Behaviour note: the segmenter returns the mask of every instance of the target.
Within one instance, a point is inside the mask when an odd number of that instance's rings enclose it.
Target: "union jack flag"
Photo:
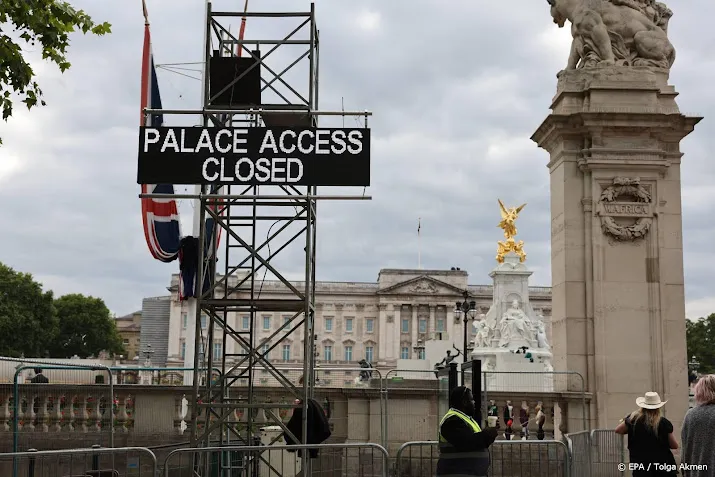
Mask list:
[[[180,221],[176,201],[173,199],[141,198],[143,227],[145,236],[150,252],[154,258],[163,262],[171,262],[178,258],[181,236]],[[163,115],[159,114],[144,116],[144,108],[162,109],[161,99],[151,45],[151,38],[146,6],[143,1],[145,21],[141,84],[141,108],[140,125],[160,128],[163,124]],[[142,193],[153,193],[174,194],[174,187],[170,184],[141,184]]]
[[[196,248],[187,256],[182,252],[191,248],[190,244],[192,240],[198,243],[198,238],[186,237],[182,238],[176,199],[141,198],[144,234],[150,251],[154,258],[163,262],[172,262],[178,258],[182,265],[179,293],[182,300],[196,296],[195,286],[196,282],[197,264],[194,263],[197,258]],[[149,127],[163,127],[163,114],[144,115],[144,108],[162,110],[162,104],[151,45],[151,37],[145,0],[142,1],[145,23],[141,84],[141,103],[140,124]],[[221,227],[217,227],[214,219],[208,213],[205,221],[204,254],[207,263],[215,259],[211,247],[215,235],[217,244],[221,237]],[[174,186],[170,184],[143,184],[141,187],[142,193],[174,194]],[[206,274],[204,278],[202,288],[205,293],[214,280]],[[211,186],[210,194],[220,194],[222,186]],[[220,205],[210,205],[211,210],[223,216]]]

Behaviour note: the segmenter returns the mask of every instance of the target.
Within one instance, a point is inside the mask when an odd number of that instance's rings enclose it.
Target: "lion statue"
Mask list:
[[[566,70],[588,67],[616,65],[629,66],[648,66],[669,69],[675,60],[675,50],[667,36],[667,26],[672,13],[664,4],[653,0],[547,0],[551,7],[550,11],[554,21],[560,28],[564,27],[566,20],[570,21],[573,40]]]

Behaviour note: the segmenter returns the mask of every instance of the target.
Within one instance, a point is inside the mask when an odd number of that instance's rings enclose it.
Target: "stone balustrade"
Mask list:
[[[96,444],[107,445],[112,428],[116,446],[169,444],[188,441],[193,391],[190,386],[140,385],[119,384],[114,386],[114,396],[109,396],[109,385],[27,384],[18,385],[19,403],[17,426],[18,449],[56,449]],[[370,386],[359,388],[316,387],[316,397],[326,409],[335,439],[356,442],[382,442],[383,420],[386,416],[388,448],[396,448],[405,441],[432,439],[445,405],[436,386],[437,382],[408,380],[388,385],[386,401],[378,380],[373,380]],[[533,420],[535,403],[541,402],[547,418],[545,428],[547,435],[554,435],[554,407],[566,408],[569,401],[581,402],[581,395],[552,393],[516,393],[512,394],[493,393],[501,412],[506,399],[513,401],[518,423],[518,408],[526,400]],[[255,391],[255,401],[275,403],[275,408],[257,412],[253,420],[256,426],[272,423],[271,412],[285,422],[290,418],[295,397],[283,388],[266,387]],[[14,432],[14,385],[0,383],[0,448],[2,452],[11,451]],[[238,410],[230,417],[240,430],[247,425],[247,414],[242,410]],[[240,398],[246,391],[240,386],[230,390],[232,397]],[[205,427],[205,413],[201,412],[197,426]],[[535,425],[532,431],[532,439],[535,435]]]

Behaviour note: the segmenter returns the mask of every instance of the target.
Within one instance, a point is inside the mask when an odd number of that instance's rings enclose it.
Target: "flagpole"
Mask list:
[[[421,261],[421,218],[419,218],[418,221],[418,269],[422,270]]]
[[[196,329],[201,329],[200,326],[196,326],[195,320],[197,320],[197,299],[193,297],[187,299],[187,316],[190,317],[186,331],[185,342],[186,344],[184,362],[184,367],[194,369],[196,364],[195,359],[195,352],[198,351],[195,346],[196,340]],[[208,61],[205,44],[208,31],[208,7],[210,0],[204,1],[203,49],[202,47],[203,68],[201,76],[201,101],[203,110],[205,98],[206,62]],[[201,222],[201,201],[198,199],[193,199],[192,237],[200,238]],[[189,373],[184,373],[184,385],[191,385],[196,383],[193,372]],[[197,275],[194,294],[201,293],[203,286],[203,277]],[[197,197],[204,191],[201,184],[194,185],[194,193]],[[208,350],[204,349],[204,355]],[[202,122],[201,126],[204,126],[202,117]],[[199,267],[200,272],[203,267]]]

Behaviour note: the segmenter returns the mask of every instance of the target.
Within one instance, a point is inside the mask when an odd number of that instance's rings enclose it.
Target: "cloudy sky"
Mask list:
[[[554,26],[544,0],[479,1],[469,0],[322,0],[315,2],[321,36],[320,88],[321,110],[374,110],[370,125],[373,133],[371,202],[321,204],[319,214],[318,279],[373,282],[381,268],[414,268],[418,265],[417,222],[422,217],[422,267],[440,269],[457,266],[469,271],[471,284],[488,283],[499,233],[497,197],[512,205],[528,203],[518,224],[521,238],[526,240],[533,285],[550,285],[549,184],[546,153],[528,139],[547,114],[556,83],[556,73],[565,65],[570,41],[569,31]],[[140,308],[142,297],[161,295],[179,264],[162,264],[151,259],[144,240],[136,180],[136,162],[140,67],[143,27],[140,0],[73,1],[97,19],[112,22],[113,34],[104,38],[73,36],[70,57],[72,69],[64,74],[38,59],[38,52],[27,48],[49,106],[28,112],[18,106],[9,123],[0,123],[4,145],[0,150],[0,219],[2,234],[0,261],[30,273],[58,294],[77,292],[103,297],[113,311],[121,315]],[[689,318],[715,312],[712,239],[715,229],[709,210],[715,196],[715,173],[708,150],[715,150],[715,93],[711,86],[715,57],[708,45],[715,44],[715,4],[708,0],[692,0],[674,5],[669,35],[679,54],[670,78],[680,93],[678,101],[682,111],[707,117],[683,143],[683,211],[687,307]],[[183,63],[181,73],[198,78],[194,63],[201,61],[204,0],[148,0],[155,58],[158,64]],[[160,68],[159,79],[165,108],[198,108],[200,81]],[[290,32],[297,24],[248,22],[245,38],[274,38]],[[308,0],[251,0],[251,9],[285,11],[308,10]],[[303,267],[299,252],[285,256],[282,269],[295,278]],[[184,230],[190,231],[192,210],[190,201],[180,203]],[[215,10],[240,9],[244,1],[218,1]],[[167,124],[192,124],[193,118],[166,117]],[[288,65],[289,51],[275,59]]]

